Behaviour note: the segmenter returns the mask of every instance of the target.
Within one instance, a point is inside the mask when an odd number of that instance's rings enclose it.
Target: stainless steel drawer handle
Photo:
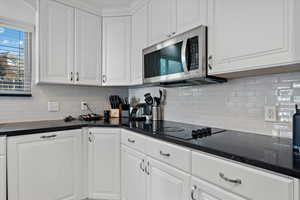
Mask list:
[[[128,138],[128,142],[133,143],[135,143],[135,140],[129,139],[131,138]]]
[[[140,163],[140,170],[141,168],[142,172],[145,172],[145,165],[144,167],[145,163],[144,158]]]
[[[44,139],[48,139],[57,137],[57,135],[50,135],[48,136],[42,136],[39,138]]]
[[[160,155],[167,157],[168,157],[172,156],[168,153],[165,153],[161,151],[160,150]]]
[[[196,189],[197,191],[197,187],[195,184],[192,188],[191,193],[191,198],[192,200],[196,200],[195,196],[194,198],[195,194],[194,196]]]
[[[241,183],[242,185],[242,180],[240,179],[231,179],[227,177],[222,173],[219,173],[220,178],[221,178],[227,182],[228,182],[240,185]]]

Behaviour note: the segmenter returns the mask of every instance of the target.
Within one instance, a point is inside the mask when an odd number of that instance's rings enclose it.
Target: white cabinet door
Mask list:
[[[292,29],[290,25],[293,6],[291,4],[292,0],[255,0],[249,1],[225,0],[209,0],[208,39],[209,51],[208,55],[210,58],[209,62],[212,68],[208,74],[219,74],[263,68],[273,64],[285,62],[289,61],[291,52],[291,33]]]
[[[8,200],[14,200],[78,200],[79,198],[82,185],[81,176],[82,170],[80,169],[81,163],[81,130],[71,130],[73,131],[54,132],[42,134],[38,134],[12,137],[8,138],[7,156],[8,160]]]
[[[73,66],[74,68],[74,8],[66,6],[55,1],[49,0],[40,0],[39,7],[39,20],[38,24],[39,36],[38,34],[39,40],[39,82],[50,83],[73,84],[72,72],[74,76]]]
[[[1,200],[5,200],[6,198],[6,158],[3,154],[2,157],[0,154],[0,198]]]
[[[101,85],[101,66],[100,62],[101,52],[100,48],[101,46],[101,18],[95,15],[77,9],[76,12],[76,54],[75,83],[82,85]]]
[[[103,74],[102,81],[103,85],[108,86],[121,86],[130,84],[130,72],[131,74],[130,65],[130,53],[131,49],[130,45],[131,41],[131,20],[130,16],[123,16],[119,17],[103,17],[103,62],[102,66]]]
[[[187,31],[200,25],[207,25],[207,1],[209,0],[177,0],[177,32],[180,33]]]
[[[172,36],[172,35],[176,34],[176,1],[174,0],[152,0],[148,3],[149,27],[149,42],[150,44],[154,44],[166,39]]]
[[[145,200],[146,198],[146,186],[145,159],[145,155],[138,152],[125,146],[122,146],[122,200]]]
[[[189,198],[190,175],[170,166],[150,158],[147,159],[150,164],[149,171],[149,175],[147,179],[147,200],[184,200]]]
[[[96,199],[107,199],[111,200],[120,199],[120,158],[120,129],[98,129],[94,128],[89,130],[88,162],[88,182],[89,198]]]
[[[201,180],[193,177],[191,182],[192,188],[190,196],[190,200],[246,200],[246,199],[236,195],[228,192],[220,188]]]
[[[147,47],[147,38],[148,32],[147,19],[148,19],[147,12],[147,6],[143,6],[145,7],[140,8],[137,12],[133,14],[132,19],[132,52],[131,56],[132,60],[131,71],[131,84],[133,85],[137,85],[142,84],[143,80],[143,52],[142,54],[143,49]]]

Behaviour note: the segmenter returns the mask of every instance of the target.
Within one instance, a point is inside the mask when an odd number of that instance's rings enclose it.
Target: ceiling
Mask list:
[[[59,1],[73,2],[77,2],[81,4],[82,5],[88,5],[86,6],[92,7],[96,9],[104,9],[109,8],[107,9],[112,9],[117,8],[115,9],[122,8],[129,8],[131,5],[140,0],[61,0]],[[28,3],[34,8],[36,8],[36,0],[23,0]]]
[[[92,6],[94,6],[98,8],[115,8],[124,7],[128,7],[133,3],[137,1],[138,0],[79,0],[86,3]]]

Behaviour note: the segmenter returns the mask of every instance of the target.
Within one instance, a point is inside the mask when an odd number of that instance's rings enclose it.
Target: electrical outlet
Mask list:
[[[82,111],[86,111],[87,109],[87,103],[84,101],[82,101],[81,104],[81,109]]]
[[[59,110],[59,102],[48,102],[48,111],[51,112],[58,112]]]
[[[276,106],[265,106],[265,121],[274,122],[278,121],[277,120],[277,111]]]

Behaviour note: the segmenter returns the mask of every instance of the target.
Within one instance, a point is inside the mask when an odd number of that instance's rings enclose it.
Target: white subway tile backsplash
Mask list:
[[[125,88],[121,89],[115,88],[103,88],[74,86],[52,85],[34,85],[32,89],[33,95],[32,97],[0,97],[0,108],[1,112],[0,117],[0,123],[25,121],[46,120],[53,120],[62,119],[69,115],[76,117],[81,113],[80,102],[83,100],[89,104],[93,111],[102,114],[103,110],[108,108],[109,103],[108,100],[109,95],[116,94],[123,96],[128,96],[128,90]],[[59,112],[48,112],[48,102],[51,101],[60,102]]]
[[[197,86],[177,88],[167,88],[167,103],[165,106],[165,119],[169,120],[217,127],[261,134],[284,137],[292,137],[292,117],[294,113],[294,109],[295,103],[300,103],[300,72],[286,73],[262,76],[242,78],[229,80],[227,83],[221,84]],[[149,92],[158,97],[158,87],[149,87],[147,88],[132,88],[128,91],[130,96],[135,96],[143,100],[144,93]],[[277,106],[278,113],[277,122],[264,122],[264,106]]]

